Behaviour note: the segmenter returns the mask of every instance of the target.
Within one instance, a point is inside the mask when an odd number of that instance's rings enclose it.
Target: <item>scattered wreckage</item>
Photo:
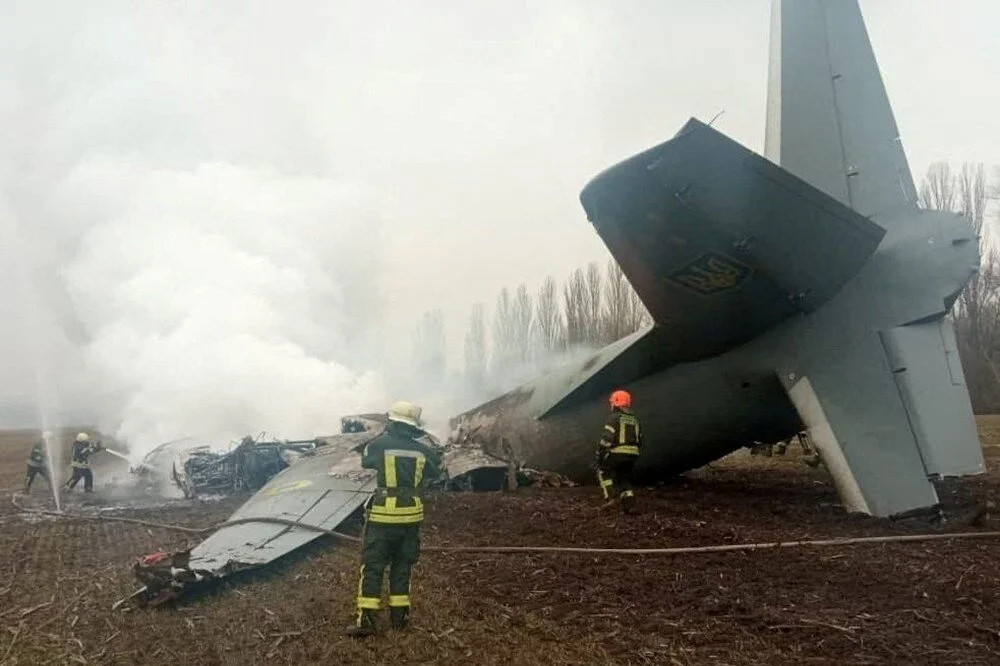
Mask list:
[[[217,452],[207,445],[193,445],[190,439],[177,440],[163,444],[152,451],[139,463],[132,468],[132,473],[159,491],[165,483],[173,483],[189,500],[198,496],[226,494],[260,489],[275,475],[288,467],[304,454],[313,450],[322,443],[319,439],[301,440],[273,440],[255,439],[248,435],[228,452]]]
[[[254,442],[245,438],[237,448],[226,454],[210,454],[203,446],[185,450],[172,443],[164,445],[170,452],[155,450],[143,463],[170,461],[171,478],[182,490],[189,486],[196,493],[210,488],[217,492],[251,488],[259,482],[258,491],[209,537],[190,549],[173,553],[157,552],[138,559],[132,570],[143,587],[117,605],[133,600],[139,606],[157,606],[199,586],[267,564],[320,537],[325,529],[332,531],[365,505],[377,486],[375,472],[361,467],[359,451],[385,428],[385,415],[372,414],[343,418],[339,435],[295,442]],[[571,486],[563,476],[520,468],[516,464],[490,455],[465,440],[443,443],[428,433],[425,443],[441,451],[446,472],[431,484],[440,489],[471,490],[501,490],[513,479],[519,485]],[[283,466],[266,479],[262,477],[277,467],[279,458]]]

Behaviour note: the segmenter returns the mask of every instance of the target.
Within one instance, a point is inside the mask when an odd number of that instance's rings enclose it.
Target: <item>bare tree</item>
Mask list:
[[[607,264],[604,285],[604,304],[603,323],[601,330],[603,339],[608,342],[617,340],[631,333],[635,329],[630,329],[629,312],[628,312],[630,304],[629,295],[631,288],[619,264],[611,258]]]
[[[587,266],[586,279],[586,285],[583,315],[587,334],[585,340],[592,344],[599,345],[604,343],[601,327],[602,319],[602,300],[603,282],[601,272],[596,262],[592,262]]]
[[[557,286],[555,280],[549,275],[542,284],[535,300],[535,318],[534,335],[536,348],[543,354],[550,354],[561,347],[564,339],[565,328],[557,295]]]
[[[924,208],[942,211],[956,211],[956,180],[951,170],[950,164],[946,162],[936,162],[930,166],[920,188],[920,203]]]
[[[583,344],[587,341],[586,318],[586,281],[582,269],[577,269],[571,275],[564,287],[563,293],[566,324],[565,345],[571,347]]]
[[[414,341],[414,357],[419,378],[432,384],[439,384],[443,381],[445,372],[445,339],[443,313],[439,310],[425,312],[417,329]]]
[[[464,352],[466,381],[475,389],[482,389],[485,385],[486,361],[487,363],[485,329],[485,315],[482,303],[476,303],[473,307],[465,340],[465,347]]]
[[[531,329],[533,318],[533,311],[532,300],[526,286],[522,284],[518,286],[513,305],[512,317],[513,321],[514,347],[517,359],[522,362],[526,362],[530,356]]]
[[[516,343],[516,325],[513,300],[507,287],[504,287],[498,296],[493,319],[493,336],[491,360],[491,371],[495,374],[514,360],[517,354]]]
[[[638,330],[649,322],[648,313],[617,262],[610,258],[606,266],[604,285],[602,339],[605,344],[618,340]]]

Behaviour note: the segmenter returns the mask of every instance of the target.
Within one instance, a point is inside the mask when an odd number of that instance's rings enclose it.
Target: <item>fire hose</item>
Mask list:
[[[975,532],[930,533],[865,537],[851,537],[682,547],[654,548],[616,548],[549,546],[423,546],[421,552],[452,553],[561,553],[635,555],[671,555],[766,550],[797,547],[820,547],[886,543],[919,542],[964,539],[1000,538],[1000,531],[981,531]],[[322,527],[287,519],[268,517],[255,517],[232,520],[201,528],[159,523],[126,517],[62,513],[54,511],[27,508],[20,504],[15,493],[11,498],[12,504],[22,512],[67,518],[122,522],[161,529],[191,533],[203,533],[241,524],[253,523],[276,524],[315,532],[352,542],[359,542],[360,538]]]

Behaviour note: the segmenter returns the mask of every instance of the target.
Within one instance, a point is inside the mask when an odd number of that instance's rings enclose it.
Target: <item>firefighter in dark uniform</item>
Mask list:
[[[368,443],[363,450],[362,467],[377,470],[377,489],[368,508],[362,548],[362,563],[358,588],[356,622],[346,630],[349,636],[363,637],[377,633],[376,619],[381,605],[381,592],[384,569],[389,568],[389,607],[392,626],[396,629],[405,629],[410,609],[409,585],[412,566],[417,562],[420,548],[420,529],[423,519],[423,507],[418,491],[423,483],[438,478],[442,468],[439,454],[425,438],[426,434],[420,427],[421,408],[406,402],[397,402],[390,408],[386,430]]]
[[[72,490],[80,480],[84,480],[84,490],[88,493],[93,492],[93,474],[90,468],[90,455],[103,449],[100,442],[93,443],[86,432],[81,432],[77,436],[72,448],[71,466],[72,475],[65,485],[66,490]]]
[[[632,398],[629,392],[622,390],[616,390],[609,397],[611,412],[604,426],[604,430],[597,450],[598,480],[605,500],[609,499],[612,493],[616,493],[621,510],[628,514],[634,512],[634,492],[632,486],[632,478],[634,465],[640,454],[641,444],[641,433],[638,419],[631,411]]]
[[[27,471],[25,481],[24,493],[29,495],[31,486],[35,477],[39,475],[43,478],[51,485],[48,473],[48,463],[46,451],[46,443],[52,436],[51,432],[47,431],[43,433],[42,438],[34,443],[29,454],[29,458],[27,464]]]

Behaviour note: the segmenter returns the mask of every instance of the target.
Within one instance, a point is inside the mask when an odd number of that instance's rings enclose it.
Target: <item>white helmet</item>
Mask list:
[[[77,442],[88,442],[89,440],[89,436],[86,432],[81,432],[77,434],[76,439]]]
[[[420,419],[422,411],[420,407],[405,401],[397,401],[391,405],[387,415],[389,420],[404,423],[416,427],[420,427]]]

